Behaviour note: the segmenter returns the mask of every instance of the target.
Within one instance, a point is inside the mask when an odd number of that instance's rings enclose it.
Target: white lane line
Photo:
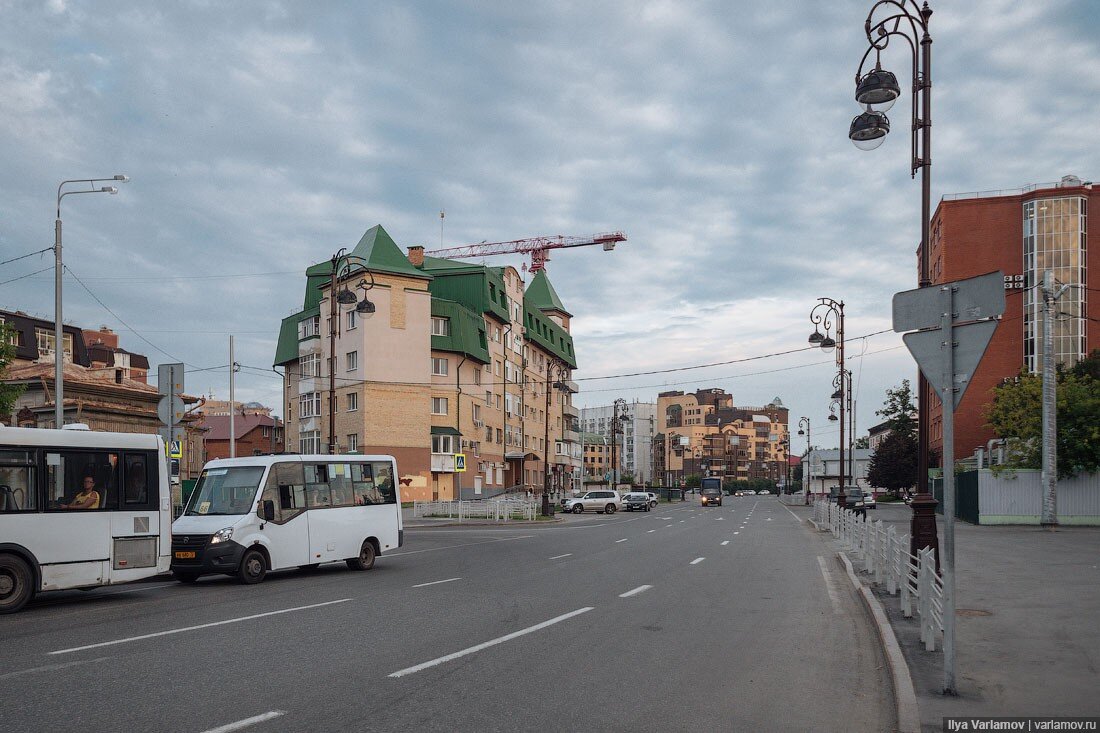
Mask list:
[[[784,506],[784,510],[785,509],[797,520],[801,523],[802,521],[800,517],[792,511],[786,506]]]
[[[451,654],[447,655],[392,673],[387,677],[394,678],[399,678],[482,650],[542,629],[590,611],[595,607],[584,607],[532,626]]]
[[[60,650],[48,652],[48,655],[57,655],[114,645],[201,629],[251,620],[259,618],[322,607],[351,601],[352,599],[346,598],[337,600],[284,609],[214,622],[119,639]]]
[[[672,524],[668,524],[667,526],[666,524],[666,528],[672,527],[673,526]]]
[[[554,560],[572,556],[572,553],[566,553],[556,556],[554,556],[547,559],[551,560]]]
[[[834,615],[842,615],[840,596],[828,571],[826,562],[823,556],[818,556],[817,559],[819,563],[822,575],[825,581],[830,599],[834,609]]]
[[[765,520],[767,521],[772,521],[772,517],[771,519],[770,517]]]
[[[648,530],[647,533],[652,533],[656,531],[657,530]]]
[[[680,523],[684,523],[686,521],[684,520],[679,520]]]
[[[726,519],[723,517],[719,517],[715,520],[718,521],[723,521]]]
[[[448,579],[435,581],[412,585],[411,588],[417,588],[429,586],[439,584],[452,582],[457,581],[462,579],[460,577],[456,577]]]
[[[437,551],[491,543],[511,541],[535,537],[535,535],[521,535],[521,536],[502,538],[461,544],[427,549],[392,553],[386,552],[383,557],[391,557]]]
[[[728,540],[721,542],[721,545],[724,546],[728,545],[730,541]]]
[[[641,593],[653,587],[652,585],[642,585],[638,587],[626,592],[618,595],[621,598],[625,598],[633,596]]]
[[[92,659],[76,661],[64,663],[48,665],[22,670],[0,674],[0,681],[28,674],[43,672],[50,672],[77,666],[103,661],[111,657],[100,657]]]
[[[203,733],[227,733],[238,730],[285,715],[287,711],[270,711],[265,713],[204,731]]]
[[[622,538],[624,539],[616,540],[615,543],[621,543],[627,541],[628,538]]]
[[[705,560],[705,557],[698,557],[690,562],[689,565],[694,565],[700,563]]]
[[[739,533],[739,531],[734,531],[733,533],[734,535],[738,535]]]

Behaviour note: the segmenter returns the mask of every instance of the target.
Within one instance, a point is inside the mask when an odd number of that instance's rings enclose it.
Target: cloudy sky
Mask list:
[[[270,371],[279,320],[301,306],[305,270],[381,223],[400,245],[440,246],[440,209],[445,209],[444,245],[623,230],[630,240],[611,253],[587,247],[554,254],[549,272],[573,319],[583,404],[605,404],[617,397],[651,399],[661,390],[724,386],[739,404],[761,404],[779,395],[796,416],[812,417],[816,443],[836,442],[826,423],[832,358],[809,350],[709,368],[613,379],[599,377],[731,361],[804,348],[815,298],[826,296],[846,301],[849,338],[889,328],[890,295],[914,286],[920,186],[908,176],[908,96],[891,111],[895,132],[878,151],[860,152],[847,140],[856,65],[867,45],[862,26],[871,1],[426,3],[185,2],[159,3],[0,0],[0,261],[52,246],[56,185],[65,179],[128,174],[118,196],[70,196],[63,202],[66,321],[89,328],[105,324],[121,332],[123,346],[157,362],[185,361],[188,392],[227,395],[228,334],[236,334],[239,397],[278,406],[280,380]],[[1094,1],[939,0],[934,6],[933,194],[1008,188],[1072,175],[1100,177],[1100,7]],[[898,337],[888,333],[851,343],[861,426],[871,425],[885,389],[916,372]],[[53,287],[48,253],[0,266],[0,307],[53,318]],[[894,46],[883,61],[907,87],[908,50]],[[519,266],[521,259],[496,257],[486,262]]]

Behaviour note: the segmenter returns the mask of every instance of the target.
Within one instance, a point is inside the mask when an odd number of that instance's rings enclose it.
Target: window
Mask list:
[[[495,443],[499,444],[503,443],[503,434],[501,428],[496,428],[496,438]]]
[[[358,393],[352,392],[347,394],[346,398],[347,410],[349,412],[357,411],[358,407]]]
[[[431,330],[431,335],[436,336],[450,336],[449,318],[441,317],[432,317]]]
[[[40,354],[53,354],[55,346],[55,335],[54,331],[41,328],[36,328],[37,347]],[[73,346],[73,338],[72,334],[63,332],[63,341],[64,353],[71,361]]]
[[[478,386],[482,384],[481,375],[481,369],[475,369],[473,373],[474,375],[474,384]]]
[[[437,376],[448,376],[449,370],[449,361],[445,358],[432,358],[432,375]]]
[[[321,392],[311,392],[299,395],[299,414],[302,419],[321,415]]]
[[[38,508],[37,495],[36,467],[33,451],[0,451],[0,513],[24,511],[33,511]]]
[[[444,415],[448,414],[448,399],[446,398],[432,397],[432,408],[431,410],[432,414],[440,415]]]
[[[302,339],[319,336],[320,334],[320,316],[318,315],[299,322],[298,327],[299,339]]]
[[[303,464],[305,483],[305,490],[306,508],[311,509],[327,508],[333,506],[333,494],[329,482],[329,476],[330,470],[336,467],[332,465],[320,463]]]
[[[353,309],[346,312],[346,329],[351,330],[355,329],[357,325],[357,311]]]
[[[356,370],[358,366],[357,351],[351,351],[346,354],[346,371],[352,371]]]
[[[95,510],[118,507],[119,470],[119,454],[104,451],[70,452],[46,452],[46,468],[47,508],[64,511],[79,510]]]
[[[431,440],[432,447],[430,452],[434,453],[449,454],[454,453],[454,436],[450,435],[432,435]]]
[[[319,430],[300,432],[299,447],[300,454],[317,454],[321,453],[321,442]]]
[[[486,390],[485,397],[486,404],[491,407],[493,403],[493,396],[492,391]]]
[[[123,506],[143,505],[148,503],[148,487],[150,483],[149,464],[145,455],[128,453],[125,457],[125,486],[123,494]]]
[[[472,417],[475,423],[475,424],[481,421],[481,406],[477,404],[472,404]]]
[[[347,434],[347,452],[358,452],[358,434]]]
[[[501,365],[500,361],[495,360],[493,361],[494,369],[494,374],[497,376],[501,376]]]

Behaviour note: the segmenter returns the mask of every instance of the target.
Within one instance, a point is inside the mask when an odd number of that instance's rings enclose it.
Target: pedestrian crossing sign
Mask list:
[[[169,458],[182,459],[182,441],[174,440],[169,443]]]

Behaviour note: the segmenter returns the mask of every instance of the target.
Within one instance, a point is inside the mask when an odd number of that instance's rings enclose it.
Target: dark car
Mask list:
[[[649,512],[652,507],[650,497],[647,493],[639,492],[632,492],[622,496],[622,508],[627,511],[640,510]]]
[[[722,493],[720,488],[712,488],[708,487],[701,490],[701,506],[722,506]]]

